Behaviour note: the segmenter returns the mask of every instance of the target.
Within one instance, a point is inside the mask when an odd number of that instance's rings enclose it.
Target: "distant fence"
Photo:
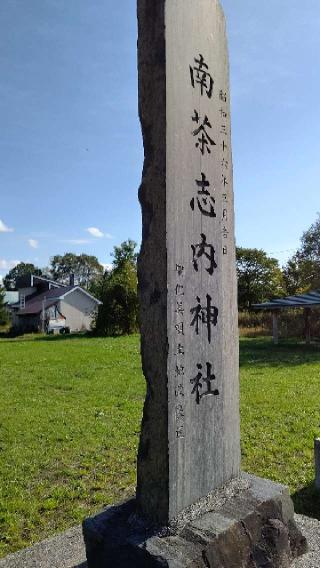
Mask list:
[[[260,310],[258,311],[245,311],[239,312],[239,326],[240,336],[251,337],[268,336],[272,336],[272,313],[269,311]],[[305,321],[303,309],[286,309],[279,310],[278,325],[279,339],[284,339],[295,338],[303,340],[305,336]],[[311,308],[310,318],[311,336],[313,341],[320,341],[320,307]]]

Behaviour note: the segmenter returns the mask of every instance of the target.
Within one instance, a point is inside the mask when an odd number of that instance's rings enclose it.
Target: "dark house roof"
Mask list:
[[[56,281],[49,279],[45,277],[36,275],[30,273],[24,275],[17,278],[16,283],[16,288],[18,289],[28,287],[37,287],[45,286],[46,288],[55,287],[66,287],[66,285]]]
[[[252,307],[255,309],[261,309],[272,310],[286,308],[303,308],[315,306],[320,306],[320,289],[300,295],[290,296],[283,298],[277,299],[267,302],[259,304],[254,304]]]

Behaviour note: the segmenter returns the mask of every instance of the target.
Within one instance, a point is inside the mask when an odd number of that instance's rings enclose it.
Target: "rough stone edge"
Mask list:
[[[168,521],[169,489],[168,427],[167,362],[168,345],[167,332],[167,282],[166,217],[166,63],[165,40],[165,0],[138,0],[137,10],[139,35],[138,44],[138,70],[139,110],[145,155],[141,185],[139,191],[139,198],[142,210],[142,224],[143,228],[141,249],[138,260],[138,284],[140,302],[141,345],[142,366],[147,385],[137,463],[137,503],[144,516],[153,518],[155,521],[164,523]]]
[[[195,511],[188,511],[176,524],[169,527],[155,527],[138,517],[134,498],[118,506],[109,508],[101,514],[84,522],[83,528],[87,554],[88,568],[141,568],[146,567],[191,568],[250,568],[262,566],[266,568],[288,568],[294,559],[305,553],[307,549],[306,540],[295,523],[293,507],[288,490],[285,486],[249,475],[244,475],[211,495],[206,502]]]
[[[44,540],[18,552],[8,555],[0,560],[0,568],[41,568],[87,568],[85,552],[85,547],[82,534],[81,526],[77,526],[58,535]],[[320,565],[320,521],[311,517],[295,514],[295,520],[297,525],[308,541],[309,551],[302,557],[297,558],[293,563],[292,568],[314,568]],[[65,550],[68,551],[67,558],[71,558],[66,560]]]

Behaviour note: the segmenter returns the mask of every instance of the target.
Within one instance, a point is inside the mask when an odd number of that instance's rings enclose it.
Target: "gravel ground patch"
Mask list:
[[[312,518],[299,515],[295,515],[296,521],[302,532],[307,539],[309,548],[309,552],[297,560],[293,563],[292,568],[320,568],[320,521]]]

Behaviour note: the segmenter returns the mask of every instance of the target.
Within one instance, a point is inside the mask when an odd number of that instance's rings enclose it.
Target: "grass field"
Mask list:
[[[87,515],[134,492],[135,484],[135,460],[145,388],[141,370],[138,336],[102,339],[71,336],[67,338],[30,337],[0,340],[0,556],[4,555],[80,522]],[[289,344],[274,346],[266,339],[241,339],[241,406],[243,469],[290,485],[297,509],[320,518],[320,500],[313,488],[313,436],[320,434],[320,351],[318,347]]]

